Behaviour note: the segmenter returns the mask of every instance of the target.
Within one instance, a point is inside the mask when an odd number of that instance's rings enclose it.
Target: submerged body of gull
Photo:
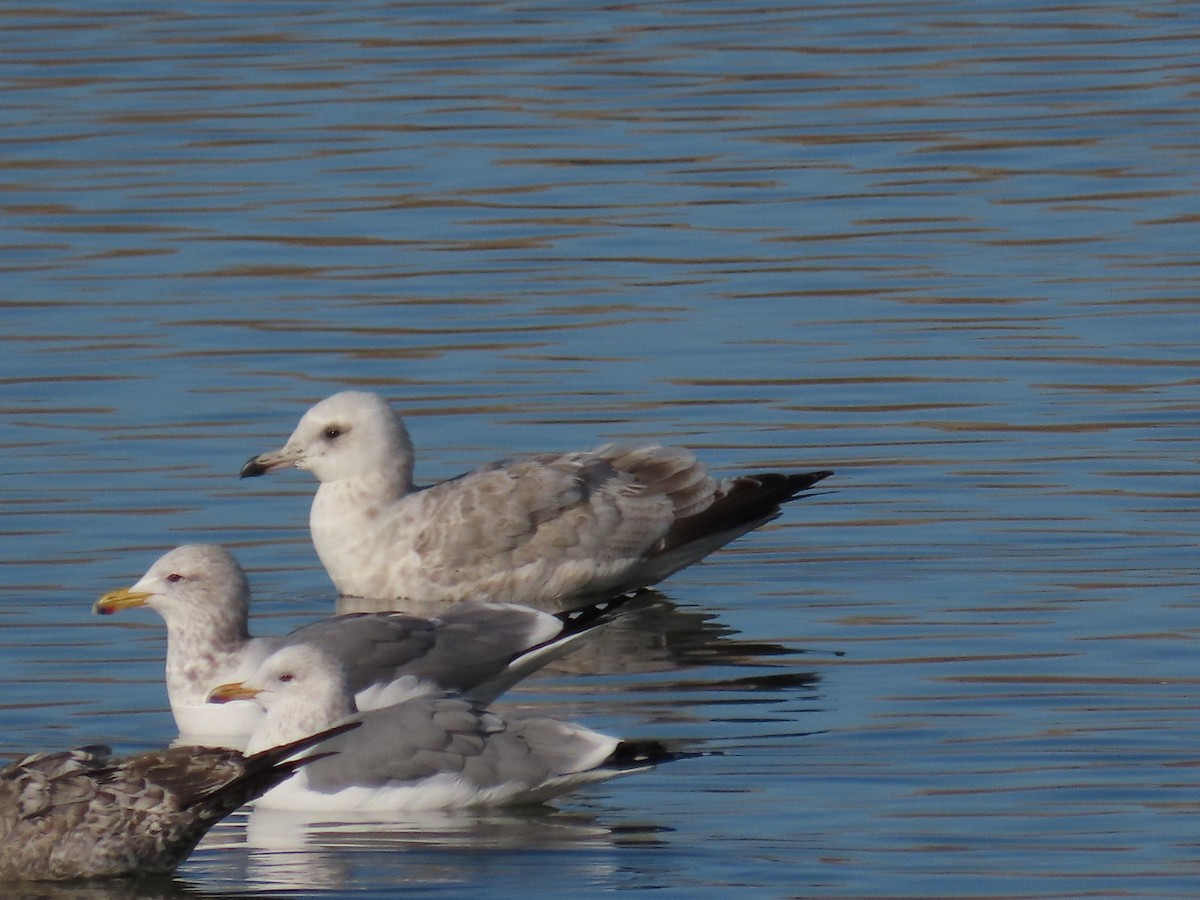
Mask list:
[[[290,777],[294,771],[327,758],[323,748],[315,755],[296,758],[296,754],[356,726],[347,724],[248,756],[232,749],[184,746],[116,758],[106,746],[89,746],[67,751],[35,753],[0,769],[0,881],[57,880],[163,874],[173,871],[191,852],[208,830],[225,816]]]
[[[571,614],[551,614],[512,604],[465,602],[446,609],[435,620],[401,613],[352,614],[319,620],[279,637],[250,637],[248,622],[250,590],[244,571],[227,549],[215,544],[189,544],[165,553],[134,586],[105,594],[94,606],[95,613],[106,614],[144,605],[162,615],[168,630],[166,681],[171,708],[182,734],[246,738],[263,718],[260,705],[248,702],[218,706],[206,703],[209,692],[216,685],[247,678],[271,653],[285,645],[305,643],[320,647],[342,661],[359,709],[372,709],[416,696],[452,689],[489,701],[525,676],[565,653],[629,599],[625,595]]]
[[[418,601],[458,601],[477,597],[549,608],[566,608],[588,599],[650,586],[779,515],[783,505],[832,473],[765,473],[715,480],[691,451],[675,447],[606,445],[593,451],[541,455],[510,463],[499,463],[426,488],[413,486],[413,445],[401,417],[377,394],[350,391],[337,394],[308,409],[283,449],[253,457],[242,469],[242,477],[261,475],[290,466],[310,471],[320,482],[310,513],[311,536],[319,557],[340,595]]]
[[[261,798],[258,806],[304,810],[379,812],[536,804],[588,784],[643,770],[679,757],[656,742],[626,742],[571,723],[545,718],[502,718],[471,699],[427,695],[374,711],[357,712],[343,669],[337,660],[313,646],[298,645],[275,652],[247,681],[220,686],[210,696],[214,702],[253,697],[266,708],[266,718],[248,742],[248,751],[269,747],[338,723],[357,722],[362,727],[328,744],[337,754],[336,760],[320,760]]]

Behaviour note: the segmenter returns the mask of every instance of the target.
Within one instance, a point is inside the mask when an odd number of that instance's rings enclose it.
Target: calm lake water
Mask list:
[[[132,583],[163,550],[195,539],[230,544],[251,573],[261,634],[331,613],[336,603],[306,534],[311,481],[295,472],[244,483],[235,476],[247,456],[279,446],[311,402],[351,385],[383,392],[409,415],[424,481],[512,454],[640,438],[692,445],[718,470],[835,468],[826,492],[792,506],[781,520],[666,582],[659,604],[505,698],[503,707],[572,717],[599,729],[720,752],[591,789],[538,811],[370,824],[234,815],[164,884],[30,892],[52,897],[511,896],[654,892],[657,897],[1194,897],[1200,865],[1200,574],[1196,564],[1200,418],[1200,8],[1190,3],[638,3],[55,2],[0,9],[0,711],[0,755],[102,741],[129,752],[174,739],[162,681],[163,629],[150,613],[95,620],[89,609],[99,593]]]

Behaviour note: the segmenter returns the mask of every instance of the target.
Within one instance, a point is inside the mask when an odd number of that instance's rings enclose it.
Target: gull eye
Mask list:
[[[284,673],[278,676],[278,681],[282,683],[289,683],[293,681],[295,676],[291,673]]]
[[[174,584],[179,582],[183,580],[183,575],[176,573],[172,573],[167,576],[165,580],[170,583]]]
[[[324,437],[329,440],[335,440],[341,436],[344,432],[342,427],[336,425],[332,425],[325,428],[323,432]]]

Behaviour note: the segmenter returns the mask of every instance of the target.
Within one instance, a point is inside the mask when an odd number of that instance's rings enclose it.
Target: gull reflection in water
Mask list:
[[[455,883],[482,880],[491,864],[485,851],[574,850],[605,851],[633,844],[647,846],[662,842],[656,826],[609,828],[591,814],[543,806],[510,810],[442,811],[396,814],[300,811],[251,808],[244,825],[248,881],[283,889],[338,888],[353,881],[364,869],[385,872],[389,880],[428,883]],[[227,829],[231,841],[241,836]]]
[[[631,603],[616,614],[611,622],[574,648],[571,653],[547,667],[548,671],[560,674],[628,674],[661,672],[687,667],[715,664],[737,665],[761,662],[766,658],[792,656],[804,651],[778,643],[738,638],[738,631],[721,623],[715,613],[680,606],[659,591],[643,590]],[[337,613],[388,611],[400,606],[403,611],[425,616],[435,616],[446,604],[411,607],[395,601],[353,597],[338,597]]]

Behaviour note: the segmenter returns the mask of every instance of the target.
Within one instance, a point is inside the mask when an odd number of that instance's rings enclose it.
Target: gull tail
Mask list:
[[[271,748],[243,758],[239,773],[233,778],[184,800],[181,804],[182,808],[202,806],[211,814],[221,817],[260,796],[288,778],[300,767],[334,754],[328,752],[312,754],[296,758],[296,754],[319,744],[330,738],[358,727],[362,723],[354,721],[344,723],[286,744]]]
[[[721,483],[721,489],[711,504],[699,512],[678,520],[662,539],[661,547],[650,560],[648,571],[638,574],[650,576],[646,583],[654,583],[706,556],[723,545],[779,516],[784,503],[807,496],[804,492],[833,473],[829,469],[806,473],[765,473],[738,476]]]

